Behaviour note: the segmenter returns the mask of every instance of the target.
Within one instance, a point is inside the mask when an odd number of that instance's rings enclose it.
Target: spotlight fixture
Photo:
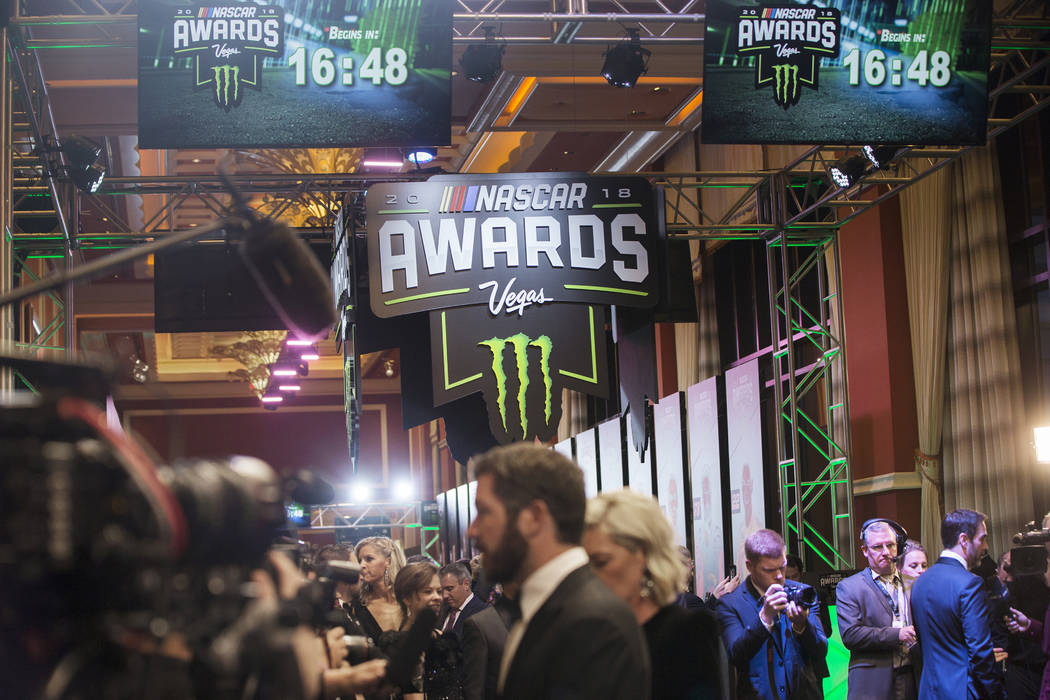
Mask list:
[[[613,86],[629,88],[635,85],[639,77],[647,72],[647,65],[651,52],[640,45],[639,33],[637,29],[631,28],[627,30],[628,37],[622,42],[609,48],[604,55],[605,60],[600,74]]]
[[[502,73],[502,59],[506,46],[505,42],[497,43],[494,27],[485,27],[485,42],[481,44],[471,44],[466,50],[460,60],[460,65],[466,78],[473,82],[491,82]]]
[[[890,163],[905,150],[905,147],[892,145],[878,146],[865,145],[862,149],[864,155],[876,168],[883,169],[888,168]]]
[[[1050,462],[1050,426],[1042,426],[1033,428],[1034,445],[1036,456],[1036,461],[1040,463],[1046,463]]]
[[[866,174],[868,163],[866,157],[855,155],[840,160],[828,169],[835,186],[836,185],[841,188],[848,188],[855,184],[858,180]]]
[[[69,163],[68,174],[78,188],[85,192],[92,193],[98,190],[106,174],[106,169],[98,162],[102,152],[102,145],[80,135],[73,134],[63,140],[58,149],[64,153]]]
[[[362,167],[373,168],[399,169],[404,165],[404,160],[399,150],[386,148],[369,148],[365,150],[361,163]]]
[[[418,166],[431,162],[436,158],[437,152],[435,148],[417,148],[408,151],[406,156],[409,161]]]

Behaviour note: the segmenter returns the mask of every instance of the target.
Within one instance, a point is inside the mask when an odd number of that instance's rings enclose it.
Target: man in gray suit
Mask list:
[[[902,534],[904,529],[888,520],[868,520],[861,529],[861,549],[869,566],[838,584],[836,610],[842,641],[850,651],[848,700],[914,700],[917,696],[918,675],[913,666],[910,651],[917,641],[909,604],[896,564],[898,528]]]

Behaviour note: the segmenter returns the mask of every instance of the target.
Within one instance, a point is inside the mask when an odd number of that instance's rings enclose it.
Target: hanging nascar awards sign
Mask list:
[[[654,258],[658,229],[650,181],[639,177],[590,177],[584,174],[517,174],[506,176],[437,176],[421,183],[391,183],[375,185],[367,193],[370,289],[373,310],[379,318],[472,304],[487,304],[492,314],[527,315],[531,309],[553,302],[583,302],[649,307],[657,303]]]
[[[827,0],[818,4],[738,0],[708,0],[704,54],[704,117],[701,137],[705,143],[981,144],[985,140],[990,39],[991,0],[914,0],[904,3],[893,0]]]
[[[431,146],[450,143],[452,0],[346,0],[342,2],[298,2],[277,0],[264,4],[234,0],[208,4],[163,0],[139,2],[138,83],[139,144],[146,148],[210,147],[260,147]]]
[[[380,318],[429,311],[435,406],[478,392],[484,396],[493,437],[502,442],[553,438],[560,420],[562,388],[608,397],[605,305],[651,307],[658,303],[657,271],[663,246],[651,183],[641,177],[592,177],[579,173],[470,176],[436,176],[423,183],[381,183],[370,188],[366,198],[370,297],[373,312]]]

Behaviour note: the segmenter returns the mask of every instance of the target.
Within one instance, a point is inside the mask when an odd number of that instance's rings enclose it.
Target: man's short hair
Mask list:
[[[794,568],[800,573],[804,572],[804,567],[803,563],[801,559],[798,555],[792,554],[787,554],[786,556],[787,566]]]
[[[467,566],[459,562],[455,562],[444,565],[439,571],[439,577],[443,578],[447,575],[452,575],[458,583],[462,583],[471,579],[471,573]]]
[[[867,536],[872,533],[876,532],[887,531],[894,535],[896,542],[896,531],[886,520],[874,520],[869,523],[867,527],[863,528],[860,534],[861,541],[866,547],[868,543]]]
[[[947,514],[942,521],[941,530],[941,538],[943,546],[947,549],[954,547],[958,541],[959,535],[965,533],[973,541],[982,522],[986,521],[987,516],[982,513],[968,509],[957,509]]]
[[[522,509],[537,500],[545,503],[555,523],[559,542],[578,546],[582,537],[586,502],[582,470],[568,458],[553,450],[528,443],[519,443],[511,445],[493,448],[475,459],[475,477],[492,476],[494,493],[507,510],[508,522],[513,522]]]
[[[770,557],[774,558],[783,556],[786,548],[785,540],[776,532],[768,529],[760,529],[747,537],[745,541],[745,554],[747,561],[755,563],[764,558]]]

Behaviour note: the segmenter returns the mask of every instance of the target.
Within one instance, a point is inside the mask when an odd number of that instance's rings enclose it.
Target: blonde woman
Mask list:
[[[383,631],[400,629],[404,616],[394,594],[394,582],[400,569],[405,566],[405,557],[401,544],[385,537],[369,537],[359,541],[354,550],[361,568],[361,594],[353,605],[353,615],[367,635],[375,642]]]
[[[927,552],[921,543],[911,539],[907,539],[900,560],[900,570],[905,590],[910,597],[911,588],[915,581],[928,567]]]
[[[671,700],[678,698],[721,698],[719,678],[720,639],[717,622],[713,614],[705,609],[686,609],[675,605],[677,594],[685,588],[686,570],[675,548],[671,527],[656,501],[651,497],[627,490],[598,494],[587,503],[583,544],[596,575],[631,607],[647,638],[652,666],[652,698]]]

